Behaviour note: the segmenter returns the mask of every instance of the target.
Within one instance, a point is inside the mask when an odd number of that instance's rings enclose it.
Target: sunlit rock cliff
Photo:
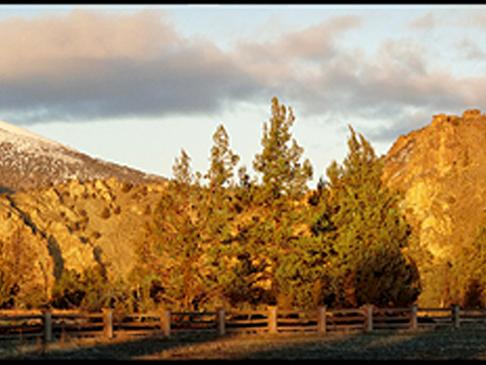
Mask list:
[[[448,305],[443,295],[446,288],[432,290],[434,280],[439,281],[439,272],[433,270],[445,265],[450,265],[458,251],[471,244],[477,234],[479,227],[485,222],[486,214],[486,116],[478,110],[467,110],[460,116],[446,115],[442,114],[434,116],[432,122],[425,127],[398,138],[385,157],[384,180],[388,185],[401,191],[404,197],[403,208],[412,227],[415,241],[430,255],[428,272],[422,266],[423,293],[421,297],[423,302],[432,305]]]

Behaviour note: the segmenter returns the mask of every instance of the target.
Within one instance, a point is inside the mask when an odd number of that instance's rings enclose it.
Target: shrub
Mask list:
[[[110,218],[111,214],[110,215],[110,210],[106,207],[105,207],[102,212],[101,215],[102,218],[105,219],[106,219]]]

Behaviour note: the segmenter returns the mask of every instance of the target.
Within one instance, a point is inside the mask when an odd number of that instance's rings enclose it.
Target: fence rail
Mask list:
[[[449,308],[418,308],[414,306],[407,308],[380,308],[373,306],[364,306],[360,308],[346,309],[329,309],[323,306],[315,310],[280,310],[276,307],[271,307],[267,310],[221,310],[214,312],[175,312],[165,311],[127,315],[119,315],[107,309],[100,313],[85,313],[78,311],[64,311],[60,310],[42,311],[0,310],[0,340],[41,338],[45,342],[50,342],[59,338],[72,337],[101,336],[109,339],[114,337],[155,335],[165,337],[186,333],[212,333],[222,335],[229,333],[268,333],[313,332],[323,334],[339,332],[358,331],[371,332],[387,330],[406,330],[433,329],[445,327],[458,328],[462,326],[482,326],[486,329],[486,309],[462,309],[457,306]]]

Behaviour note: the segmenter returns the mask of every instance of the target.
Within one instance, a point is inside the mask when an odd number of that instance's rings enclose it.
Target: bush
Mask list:
[[[110,210],[106,207],[105,207],[102,212],[101,215],[102,218],[105,219],[106,219],[110,218],[111,214],[110,215]]]

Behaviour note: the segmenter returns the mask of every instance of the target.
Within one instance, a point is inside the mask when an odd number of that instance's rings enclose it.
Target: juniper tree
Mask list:
[[[23,308],[36,307],[46,304],[48,298],[47,287],[47,278],[42,286],[36,274],[35,267],[37,258],[32,250],[29,249],[24,236],[20,228],[15,228],[9,237],[0,241],[0,308],[10,307]]]
[[[129,278],[135,285],[135,293],[140,309],[146,310],[153,306],[153,302],[162,304],[167,307],[181,309],[191,309],[194,289],[196,282],[192,280],[192,262],[198,251],[196,246],[197,240],[195,228],[192,221],[193,213],[194,176],[190,166],[190,158],[186,151],[182,149],[180,156],[175,159],[172,169],[173,177],[166,186],[153,214],[153,220],[146,224],[145,235],[137,247],[137,262]]]
[[[376,155],[371,145],[363,136],[358,134],[350,127],[351,135],[348,141],[348,153],[341,166],[333,162],[326,171],[328,180],[324,185],[327,192],[321,206],[320,216],[313,225],[314,233],[321,236],[326,254],[328,273],[333,279],[329,284],[333,295],[329,297],[335,305],[357,306],[366,303],[373,303],[381,305],[396,305],[412,303],[418,294],[418,278],[415,265],[405,253],[407,248],[410,230],[399,209],[399,196],[387,188],[381,181],[382,171],[382,162]]]
[[[190,167],[190,156],[182,149],[180,157],[176,158],[173,168],[173,178],[169,183],[156,209],[153,228],[155,239],[151,247],[146,247],[147,254],[156,257],[154,271],[160,275],[158,279],[161,286],[157,293],[157,299],[169,306],[187,310],[193,309],[198,296],[203,291],[204,283],[199,274],[199,260],[202,254],[201,237],[198,222],[197,204],[200,199],[200,187]]]
[[[20,288],[19,283],[20,285],[26,270],[31,270],[31,269],[25,259],[25,254],[23,251],[22,253],[23,243],[20,238],[20,230],[17,230],[11,240],[0,240],[0,308],[9,307],[14,307],[16,296]]]
[[[213,135],[213,145],[211,149],[210,162],[209,170],[205,176],[208,181],[210,190],[214,192],[223,192],[225,188],[230,187],[234,182],[234,170],[239,160],[239,156],[232,151],[229,144],[229,137],[223,125],[219,125]]]
[[[148,238],[139,250],[140,257],[152,264],[145,264],[145,280],[145,294],[148,281],[152,287],[156,284],[157,288],[156,300],[162,302],[167,306],[189,310],[206,306],[214,306],[223,304],[227,291],[234,278],[229,264],[233,253],[232,237],[233,233],[234,206],[232,198],[234,182],[234,170],[239,158],[230,148],[228,135],[223,126],[219,126],[213,136],[214,145],[211,149],[210,166],[207,172],[203,177],[198,173],[193,174],[190,165],[190,157],[183,149],[173,165],[173,178],[169,183],[157,207],[152,228],[153,234],[149,234]],[[208,181],[205,186],[200,180],[204,177]],[[154,241],[149,240],[153,235]],[[144,266],[141,261],[139,267]]]
[[[460,247],[456,254],[451,259],[451,261],[447,267],[447,274],[449,281],[442,287],[447,289],[445,293],[440,293],[445,303],[458,304],[464,307],[482,307],[486,306],[486,226],[483,221],[478,228],[476,236],[470,244],[464,247]]]
[[[477,306],[486,307],[486,226],[484,223],[480,227],[477,235],[473,242],[471,250],[473,252],[468,257],[472,260],[468,260],[472,267],[471,274],[472,281],[470,281],[464,302],[465,306],[473,304]],[[469,299],[467,296],[469,293]]]
[[[295,118],[292,109],[280,104],[277,98],[272,98],[272,116],[263,126],[262,151],[255,156],[253,166],[261,180],[252,193],[252,216],[243,231],[246,254],[253,266],[253,277],[257,277],[261,287],[266,287],[269,296],[262,300],[271,301],[278,301],[283,305],[288,304],[289,300],[285,287],[287,273],[281,266],[283,257],[294,251],[295,247],[302,232],[304,223],[303,204],[304,195],[307,190],[307,182],[312,178],[312,168],[309,160],[302,161],[303,149],[292,136],[291,131]]]
[[[235,239],[235,219],[238,214],[236,203],[235,189],[236,185],[235,178],[235,169],[240,157],[232,151],[229,144],[229,137],[223,125],[219,125],[213,135],[213,145],[210,152],[210,165],[205,177],[207,181],[207,188],[203,189],[199,209],[201,223],[200,228],[204,243],[204,249],[203,264],[205,268],[205,279],[207,290],[205,301],[211,301],[213,306],[219,306],[230,300],[230,294],[236,280],[235,261],[238,250]]]

